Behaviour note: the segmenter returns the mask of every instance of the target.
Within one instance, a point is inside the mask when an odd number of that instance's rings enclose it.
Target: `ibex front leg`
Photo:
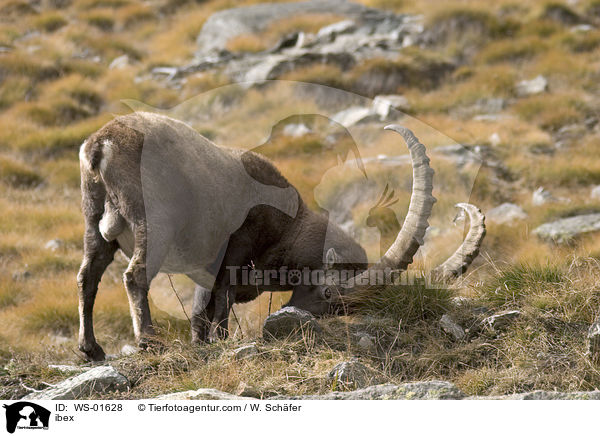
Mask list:
[[[213,318],[216,339],[226,339],[229,334],[229,326],[228,322],[229,318],[229,313],[235,301],[235,292],[228,288],[224,289],[219,289],[215,291],[214,296],[215,302]]]
[[[147,263],[147,236],[145,223],[140,223],[134,227],[134,251],[128,267],[123,276],[124,284],[127,292],[136,340],[141,348],[146,348],[150,339],[154,334],[150,312],[148,298],[149,286],[152,279],[157,272],[149,270]]]

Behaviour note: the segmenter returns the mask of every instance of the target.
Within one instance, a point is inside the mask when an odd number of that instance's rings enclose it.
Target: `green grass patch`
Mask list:
[[[536,265],[520,263],[521,264],[512,265],[496,272],[495,276],[488,282],[482,290],[482,298],[497,307],[507,306],[514,307],[520,304],[524,298],[530,295],[544,293],[548,287],[558,286],[565,281],[566,277],[562,269],[557,266],[549,264],[540,264]]]
[[[79,316],[76,301],[74,300],[68,304],[60,303],[49,303],[42,305],[38,305],[28,312],[26,316],[23,320],[23,327],[30,331],[36,332],[45,331],[49,331],[58,334],[69,336],[73,335],[77,330],[79,322]]]
[[[47,12],[38,16],[36,16],[33,22],[34,26],[42,31],[51,33],[65,26],[68,22],[64,16],[58,12],[50,11],[52,12]]]
[[[535,122],[544,129],[556,131],[565,125],[581,121],[586,117],[587,109],[582,101],[574,96],[563,94],[542,94],[520,99],[513,107],[514,111],[523,119],[530,122]]]
[[[15,306],[17,305],[20,299],[22,292],[22,288],[10,278],[3,275],[2,278],[3,282],[0,286],[0,310]]]
[[[541,53],[547,49],[546,44],[541,38],[535,37],[527,37],[529,38],[510,39],[495,41],[488,44],[477,56],[477,60],[481,63],[519,62],[525,60],[533,58],[537,54]]]
[[[448,311],[451,306],[452,291],[445,288],[428,288],[424,283],[416,282],[411,285],[395,285],[376,287],[359,291],[355,294],[346,297],[351,311],[382,318],[389,318],[407,325],[412,325],[420,321],[436,319]]]
[[[24,188],[30,188],[38,185],[43,182],[43,178],[29,166],[25,164],[6,157],[0,156],[0,181],[13,187]]]
[[[52,155],[66,151],[75,152],[86,138],[101,127],[108,120],[106,116],[101,116],[70,124],[64,127],[54,127],[39,131],[35,131],[19,137],[14,138],[8,145],[18,150],[30,152],[41,152],[44,154]]]
[[[86,20],[88,24],[106,32],[112,31],[115,23],[112,13],[103,11],[94,11],[85,15],[84,19]]]

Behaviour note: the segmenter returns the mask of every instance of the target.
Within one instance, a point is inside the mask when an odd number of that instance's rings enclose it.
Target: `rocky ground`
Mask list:
[[[600,391],[564,392],[538,390],[524,393],[490,396],[469,396],[452,383],[440,380],[431,380],[398,384],[383,383],[387,377],[380,371],[366,365],[355,356],[352,360],[340,362],[321,378],[331,392],[318,395],[293,395],[261,391],[259,387],[241,383],[234,394],[211,388],[204,388],[163,393],[150,398],[166,400],[246,400],[250,399],[293,400],[466,400],[494,399],[501,400],[600,400]],[[112,356],[115,362],[93,367],[66,365],[50,365],[50,369],[69,377],[40,391],[22,384],[15,392],[26,390],[31,391],[22,399],[33,400],[65,400],[87,398],[128,398],[149,399],[141,389],[126,376],[130,374],[132,362],[123,357]],[[328,343],[332,340],[310,313],[291,307],[280,310],[266,318],[263,328],[264,340],[252,342],[224,352],[234,362],[260,361],[269,358],[269,354],[283,342],[303,341]],[[511,323],[523,314],[515,310],[487,316],[481,320],[479,328],[496,333],[507,329]],[[468,333],[446,313],[439,322],[440,327],[456,341],[464,341]],[[360,332],[353,341],[358,349],[366,354],[375,352],[382,344],[377,338],[365,332]],[[128,354],[128,350],[123,350],[122,354]]]

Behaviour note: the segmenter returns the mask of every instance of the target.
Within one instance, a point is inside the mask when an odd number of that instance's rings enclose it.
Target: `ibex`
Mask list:
[[[365,251],[361,246],[325,217],[310,210],[295,189],[269,160],[256,153],[218,147],[186,124],[165,116],[142,112],[115,118],[86,140],[80,148],[82,203],[85,225],[83,261],[78,274],[80,326],[78,347],[90,360],[104,360],[105,354],[94,337],[92,316],[94,302],[101,276],[119,248],[130,260],[123,278],[129,301],[135,336],[140,346],[146,345],[154,333],[148,302],[149,284],[158,272],[182,273],[211,291],[205,304],[196,304],[192,316],[192,342],[207,341],[211,324],[217,325],[217,335],[226,336],[229,312],[234,302],[248,302],[264,291],[293,291],[289,304],[309,311],[318,316],[333,311],[343,296],[362,287],[354,276],[345,288],[329,284],[281,284],[278,277],[260,287],[232,281],[231,271],[250,265],[257,270],[282,271],[289,269],[329,270],[342,267],[364,273],[369,271]],[[407,269],[423,240],[433,204],[432,187],[433,173],[423,147],[410,131],[400,126],[393,125],[385,128],[400,133],[408,144],[413,166],[413,184],[410,205],[404,223],[395,240],[378,263],[369,268]],[[476,255],[485,231],[483,216],[474,206],[462,204],[470,215],[471,227],[465,241],[449,260],[434,271],[438,277],[447,278],[463,273]]]

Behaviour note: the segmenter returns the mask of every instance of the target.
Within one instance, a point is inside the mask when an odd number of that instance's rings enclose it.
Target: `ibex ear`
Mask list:
[[[325,268],[327,269],[331,269],[339,261],[337,253],[334,248],[329,248],[326,254],[325,264]]]

